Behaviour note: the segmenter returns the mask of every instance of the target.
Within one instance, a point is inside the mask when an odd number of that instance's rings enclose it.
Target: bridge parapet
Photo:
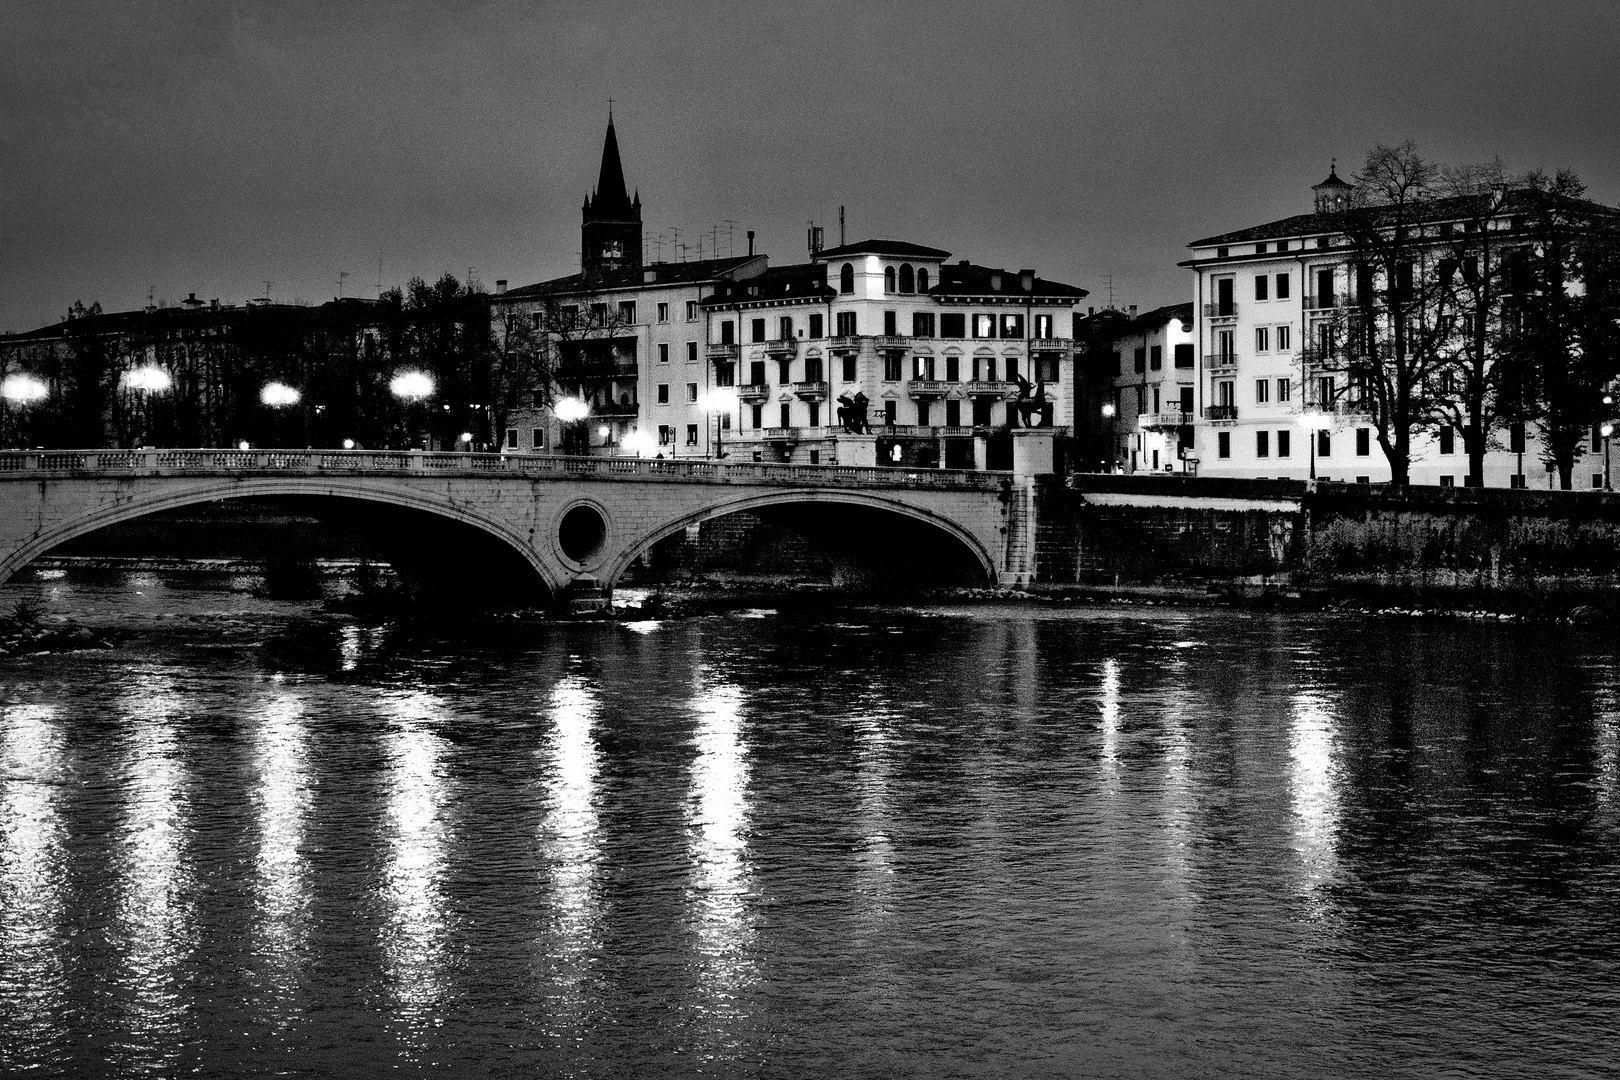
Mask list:
[[[389,477],[420,475],[577,479],[587,477],[613,481],[934,489],[996,491],[1011,478],[1009,473],[971,470],[911,470],[885,467],[698,460],[585,457],[560,455],[459,453],[455,452],[332,450],[247,450],[202,448],[187,449],[0,451],[0,480],[35,479],[45,476],[92,478],[172,476],[327,475]]]

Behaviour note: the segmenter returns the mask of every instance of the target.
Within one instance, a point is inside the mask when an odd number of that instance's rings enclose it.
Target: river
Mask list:
[[[997,605],[743,613],[663,623],[470,623],[434,628],[368,623],[248,595],[241,580],[184,574],[30,571],[0,590],[0,609],[26,597],[122,636],[117,649],[0,660],[0,1074],[60,1075],[837,1076],[1599,1076],[1620,1061],[1620,679],[1614,640],[1581,628],[1123,606]]]

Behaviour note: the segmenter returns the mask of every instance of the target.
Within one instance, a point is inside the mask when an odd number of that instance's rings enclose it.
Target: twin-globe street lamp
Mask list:
[[[417,406],[434,392],[435,388],[434,380],[424,372],[413,370],[407,370],[396,374],[390,382],[390,390],[394,395],[407,405],[408,415],[411,408]]]
[[[553,413],[565,426],[564,433],[564,453],[568,453],[572,440],[568,438],[568,429],[580,424],[588,414],[589,408],[583,400],[577,397],[564,397],[553,404]],[[582,428],[575,431],[576,436],[581,432]],[[584,451],[589,448],[579,448]]]
[[[28,374],[17,373],[7,376],[4,380],[0,380],[0,397],[9,407],[24,408],[48,396],[48,386],[42,381]]]

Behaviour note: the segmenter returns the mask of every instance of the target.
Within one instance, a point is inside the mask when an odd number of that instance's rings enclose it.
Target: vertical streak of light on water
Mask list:
[[[735,1040],[726,1030],[740,1014],[739,996],[754,980],[751,952],[753,929],[747,895],[752,884],[747,849],[749,764],[741,730],[742,694],[738,688],[716,681],[711,672],[703,670],[693,704],[697,718],[696,747],[687,812],[688,854],[692,867],[690,899],[698,947],[698,997],[704,1019],[710,1026],[705,1051],[711,1058],[728,1056]]]
[[[119,841],[121,858],[117,872],[118,908],[115,940],[123,942],[123,981],[128,1013],[120,1052],[129,1056],[127,1072],[172,1072],[182,1040],[185,1003],[180,971],[195,951],[194,881],[186,850],[186,839],[193,831],[188,784],[174,722],[186,703],[168,677],[147,673],[136,676],[118,711],[129,730],[128,765],[125,780],[126,804]]]
[[[1322,890],[1334,881],[1337,870],[1337,844],[1341,811],[1336,739],[1336,723],[1331,704],[1317,691],[1303,690],[1293,696],[1289,737],[1290,759],[1290,791],[1293,814],[1293,847],[1298,858],[1299,890],[1308,903],[1312,918],[1319,918],[1328,910]]]
[[[386,920],[382,944],[384,963],[394,994],[394,1020],[409,1057],[425,1049],[425,1036],[438,1022],[445,993],[444,976],[448,929],[442,885],[446,842],[444,817],[445,795],[441,771],[441,741],[432,726],[444,717],[444,707],[436,696],[423,690],[391,693],[383,702],[390,713],[386,856],[383,879]]]
[[[1111,794],[1115,793],[1120,780],[1119,748],[1121,729],[1120,684],[1119,662],[1111,657],[1103,661],[1101,695],[1101,713],[1100,724],[1102,740],[1099,760],[1101,777]]]
[[[284,1030],[303,1014],[297,999],[306,941],[311,870],[301,849],[309,814],[310,790],[308,733],[303,703],[289,693],[265,701],[260,710],[252,742],[258,776],[252,799],[258,823],[259,841],[255,864],[258,916],[254,926],[254,954],[264,980],[263,1019],[275,1030]]]
[[[550,878],[553,920],[550,960],[562,1007],[556,1034],[560,1037],[578,1034],[571,1030],[587,1020],[588,974],[596,951],[600,917],[599,870],[601,855],[597,804],[600,760],[593,728],[599,710],[598,689],[570,675],[553,686],[548,705],[553,729],[540,752],[545,766],[547,807],[541,842]]]
[[[1596,785],[1595,798],[1599,815],[1611,829],[1620,823],[1620,710],[1617,706],[1614,687],[1605,685],[1597,691],[1595,704],[1595,731]]]
[[[19,1074],[48,1060],[48,1045],[59,1028],[65,1004],[65,962],[60,950],[65,886],[65,828],[59,803],[62,797],[63,745],[54,707],[17,704],[0,710],[0,1064],[7,1073]]]
[[[1187,674],[1187,665],[1182,652],[1178,648],[1165,667],[1172,688],[1164,717],[1164,765],[1163,816],[1166,847],[1165,860],[1168,893],[1179,907],[1186,908],[1194,901],[1190,853],[1194,812],[1195,790],[1191,775],[1191,735],[1188,728],[1184,684]]]
[[[857,856],[858,876],[856,890],[860,905],[856,918],[860,931],[876,945],[880,943],[889,926],[894,873],[889,802],[890,768],[888,735],[885,716],[863,715],[856,722],[859,850]]]

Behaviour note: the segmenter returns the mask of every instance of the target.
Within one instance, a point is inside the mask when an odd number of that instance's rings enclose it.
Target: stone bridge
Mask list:
[[[351,508],[350,520],[378,520],[389,534],[410,533],[418,523],[453,521],[494,539],[508,567],[531,567],[535,581],[510,583],[514,591],[539,585],[554,599],[579,577],[594,577],[611,590],[628,566],[659,541],[691,525],[736,512],[785,513],[859,549],[888,550],[892,566],[941,548],[955,552],[980,583],[1020,583],[1030,577],[1032,478],[1011,473],[731,462],[417,452],[149,449],[0,452],[0,582],[57,545],[93,530],[152,513],[219,500],[276,497],[339,501]],[[435,554],[451,566],[485,557],[441,546]]]

